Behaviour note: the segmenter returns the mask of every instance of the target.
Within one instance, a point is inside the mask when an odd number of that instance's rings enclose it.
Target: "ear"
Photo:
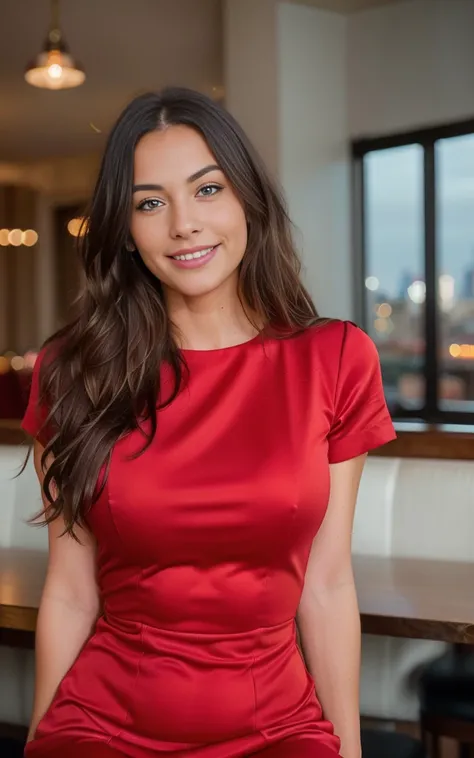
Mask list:
[[[136,252],[136,247],[132,240],[128,240],[125,246],[127,251],[130,252]]]

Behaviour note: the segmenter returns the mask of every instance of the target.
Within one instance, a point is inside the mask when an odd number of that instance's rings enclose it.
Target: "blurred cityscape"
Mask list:
[[[379,281],[376,276],[368,276],[365,280],[367,317],[371,335],[378,347],[382,365],[387,400],[392,410],[415,409],[421,406],[424,396],[423,366],[425,351],[424,330],[426,287],[423,279],[409,272],[403,272],[400,280],[398,296],[391,297],[381,290]],[[438,277],[439,343],[438,358],[440,374],[439,390],[441,400],[446,401],[446,407],[455,407],[459,410],[474,411],[474,255],[473,251],[473,265],[463,273],[459,295],[456,297],[456,283],[453,276],[444,274]]]
[[[421,144],[413,143],[398,147],[371,151],[365,155],[363,164],[366,190],[364,199],[365,245],[365,323],[380,352],[386,396],[391,411],[397,415],[423,408],[425,395],[425,303],[427,296],[425,277],[425,246],[424,149]],[[436,272],[437,290],[434,294],[437,306],[437,350],[438,372],[437,390],[440,411],[474,413],[474,133],[434,140],[435,169],[435,250],[431,251]]]

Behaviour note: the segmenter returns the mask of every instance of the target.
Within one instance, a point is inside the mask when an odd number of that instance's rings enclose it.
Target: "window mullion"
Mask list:
[[[437,301],[437,269],[436,246],[436,224],[435,145],[433,140],[424,144],[424,216],[425,238],[425,274],[426,290],[424,331],[425,335],[425,361],[424,365],[425,385],[425,412],[428,420],[436,420],[439,416],[438,387],[438,357],[437,342],[438,324]]]

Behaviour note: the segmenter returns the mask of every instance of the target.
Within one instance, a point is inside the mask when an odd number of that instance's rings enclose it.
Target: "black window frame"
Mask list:
[[[474,425],[474,412],[445,410],[439,407],[438,390],[439,386],[438,339],[439,314],[437,307],[437,268],[438,258],[436,246],[436,180],[435,145],[437,140],[474,134],[474,118],[452,123],[382,136],[354,140],[351,144],[353,179],[353,214],[354,252],[356,271],[354,296],[358,323],[367,330],[366,290],[365,286],[366,272],[365,235],[364,220],[365,216],[364,199],[365,195],[363,162],[365,156],[370,152],[416,144],[423,148],[424,235],[424,260],[426,291],[424,327],[425,352],[422,376],[425,380],[425,402],[423,407],[417,410],[406,410],[401,414],[393,414],[394,419],[402,421],[420,420],[429,423]]]

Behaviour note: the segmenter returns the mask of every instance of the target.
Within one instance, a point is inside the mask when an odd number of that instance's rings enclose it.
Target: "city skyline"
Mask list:
[[[424,279],[423,148],[418,144],[367,153],[364,160],[366,193],[365,200],[365,254],[366,275],[378,277],[381,290],[391,298],[399,296],[400,279],[408,272],[415,278]],[[455,279],[455,299],[459,298],[464,291],[467,272],[474,271],[474,134],[438,141],[436,152],[437,233],[438,275],[449,274]]]

